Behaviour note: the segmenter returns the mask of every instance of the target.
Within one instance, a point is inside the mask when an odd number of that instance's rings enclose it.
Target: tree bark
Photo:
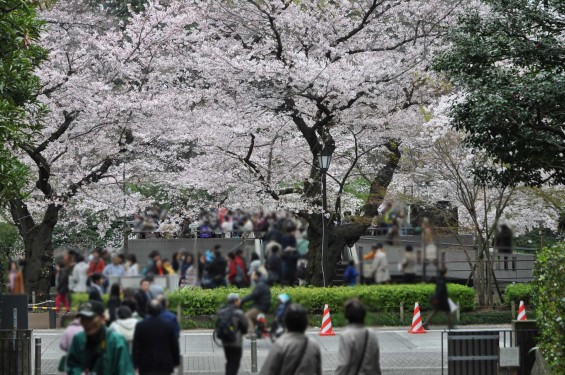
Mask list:
[[[385,165],[381,168],[371,183],[369,196],[367,202],[362,209],[365,213],[366,216],[371,217],[378,215],[378,211],[379,207],[383,202],[386,195],[387,189],[392,180],[394,174],[398,167],[401,157],[401,153],[399,149],[400,143],[396,140],[389,140],[385,145],[389,151]]]
[[[10,211],[13,219],[23,240],[25,252],[25,258],[26,264],[23,270],[24,280],[27,291],[35,291],[38,298],[43,299],[48,299],[50,290],[53,267],[53,257],[52,238],[53,230],[58,220],[60,207],[52,203],[48,205],[41,222],[36,224],[32,217],[25,203],[21,199],[10,200]]]
[[[309,214],[302,216],[309,222],[308,233],[308,237],[310,241],[308,257],[307,282],[312,285],[321,286],[330,286],[335,274],[337,262],[338,262],[345,246],[353,246],[363,234],[368,225],[356,224],[350,224],[338,226],[334,226],[330,217],[326,235],[328,236],[328,252],[322,260],[322,240],[323,230],[321,214]]]

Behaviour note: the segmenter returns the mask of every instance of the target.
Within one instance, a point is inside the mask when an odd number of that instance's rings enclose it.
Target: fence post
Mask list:
[[[181,322],[182,316],[182,302],[179,302],[177,305],[177,319],[180,325],[182,326]]]
[[[253,333],[251,336],[251,371],[252,373],[256,373],[258,369],[257,368],[257,339],[256,337]]]
[[[35,291],[32,291],[32,305],[35,305],[36,303],[36,295]]]
[[[403,301],[401,301],[400,304],[400,321],[403,322],[404,320],[404,308]]]
[[[54,308],[55,307],[55,303],[51,301],[51,302],[48,303],[49,324],[49,328],[51,329],[55,329],[56,327],[56,312]]]
[[[515,302],[513,299],[511,302],[511,308],[512,320],[515,320],[516,318],[516,309]]]
[[[458,300],[457,302],[456,317],[456,321],[458,325],[460,322],[460,304]]]
[[[35,375],[41,375],[41,338],[35,338]]]

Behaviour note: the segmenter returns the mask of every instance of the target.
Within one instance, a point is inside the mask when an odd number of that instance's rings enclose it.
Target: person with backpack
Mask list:
[[[338,365],[335,371],[335,375],[381,375],[380,358],[380,349],[376,333],[365,327],[364,324],[366,313],[366,309],[362,303],[356,299],[350,299],[344,305],[345,316],[349,323],[339,337]]]
[[[241,302],[238,294],[232,293],[228,295],[227,302],[219,311],[216,323],[216,335],[222,342],[223,347],[226,360],[225,371],[225,375],[236,375],[238,372],[243,351],[242,347],[243,337],[248,331],[248,319],[240,308]]]
[[[321,356],[320,347],[318,343],[304,334],[308,324],[308,319],[306,310],[301,304],[293,303],[288,306],[283,320],[288,331],[279,338],[272,345],[260,371],[260,375],[282,374],[303,375],[322,375]]]

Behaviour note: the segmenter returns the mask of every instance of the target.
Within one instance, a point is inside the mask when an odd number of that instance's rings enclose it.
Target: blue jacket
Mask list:
[[[344,273],[344,279],[345,283],[349,286],[353,286],[356,285],[356,281],[358,276],[359,276],[359,273],[354,266],[349,265],[346,269]]]

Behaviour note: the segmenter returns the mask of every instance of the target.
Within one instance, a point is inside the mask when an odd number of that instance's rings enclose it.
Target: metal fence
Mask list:
[[[27,375],[32,373],[32,330],[0,330],[0,374],[21,375]]]
[[[450,330],[442,331],[441,337],[442,345],[442,375],[447,369],[447,374],[452,375],[495,374],[514,373],[528,375],[534,363],[535,354],[532,354],[532,349],[535,345],[538,333],[537,329],[515,329],[481,330]],[[447,346],[447,354],[444,350],[444,342]]]

